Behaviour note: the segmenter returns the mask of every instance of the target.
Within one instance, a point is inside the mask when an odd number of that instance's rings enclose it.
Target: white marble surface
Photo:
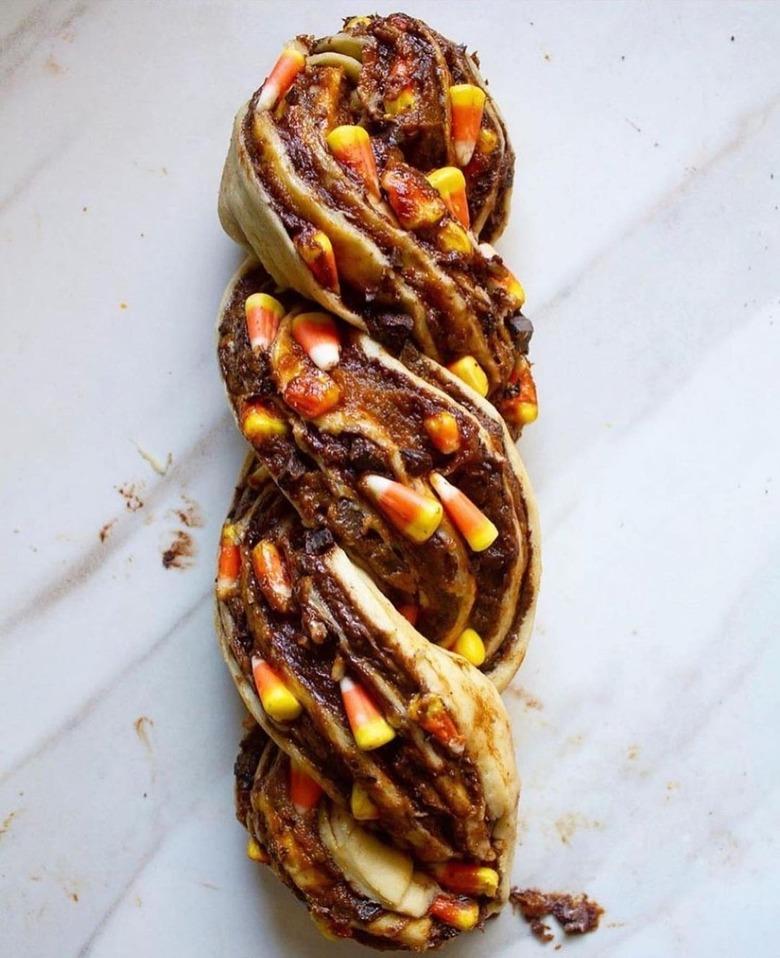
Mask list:
[[[538,491],[545,531],[545,574],[536,635],[527,661],[508,697],[524,784],[517,883],[590,892],[608,909],[600,932],[562,946],[577,956],[776,956],[778,788],[780,565],[778,427],[780,159],[780,7],[776,4],[410,3],[406,7],[479,51],[518,149],[513,223],[501,246],[527,286],[543,415],[521,444]],[[2,403],[2,636],[0,646],[0,954],[9,958],[358,955],[356,946],[324,944],[288,892],[242,856],[243,833],[231,816],[231,770],[241,713],[212,637],[210,595],[215,540],[243,448],[227,416],[214,358],[212,326],[215,307],[238,254],[219,229],[214,202],[232,114],[293,32],[327,33],[339,16],[362,11],[334,3],[6,2],[0,8]],[[543,954],[520,920],[506,913],[478,941],[455,944],[451,956]],[[161,554],[182,528],[198,549],[187,570],[163,569]],[[144,505],[131,512],[117,489],[131,484]],[[137,447],[173,464],[160,477]],[[182,526],[181,507],[203,524]]]

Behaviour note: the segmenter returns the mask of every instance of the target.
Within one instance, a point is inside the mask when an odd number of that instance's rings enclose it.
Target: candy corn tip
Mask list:
[[[470,663],[476,667],[480,667],[484,662],[486,657],[486,652],[482,638],[473,628],[467,628],[461,634],[453,646],[453,650],[467,659]]]
[[[338,365],[340,356],[338,346],[334,343],[324,342],[313,346],[310,350],[309,355],[311,359],[317,367],[324,371],[329,371]]]
[[[375,496],[379,496],[391,486],[391,480],[385,477],[374,474],[369,474],[364,479],[365,486],[370,493]]]
[[[276,97],[276,91],[270,84],[266,83],[258,96],[256,103],[256,110],[259,112],[263,112],[271,109],[275,103]]]
[[[471,159],[476,145],[472,143],[457,143],[454,148],[456,160],[461,168],[467,166]]]
[[[524,425],[528,425],[534,422],[538,417],[538,405],[535,403],[530,403],[524,402],[519,404],[518,415],[520,422]]]
[[[255,839],[250,837],[247,842],[246,851],[247,857],[251,860],[258,863],[267,863],[269,860],[268,855]]]

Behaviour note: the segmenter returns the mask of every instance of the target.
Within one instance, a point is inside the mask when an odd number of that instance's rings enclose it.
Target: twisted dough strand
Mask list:
[[[498,236],[506,220],[514,159],[503,124],[471,57],[417,20],[401,15],[351,19],[340,34],[320,40],[297,37],[236,121],[220,192],[220,217],[227,232],[252,251],[225,291],[218,322],[219,359],[231,407],[254,452],[244,467],[221,539],[216,628],[230,672],[255,722],[236,764],[238,816],[250,833],[249,856],[267,862],[305,903],[322,932],[372,945],[427,950],[486,921],[506,899],[515,836],[518,783],[507,716],[498,696],[522,661],[532,625],[539,575],[538,523],[533,493],[511,437],[535,416],[536,400],[526,355],[531,326],[522,315],[523,289],[484,240]]]

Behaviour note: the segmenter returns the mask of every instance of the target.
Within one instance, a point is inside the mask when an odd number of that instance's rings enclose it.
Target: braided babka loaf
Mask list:
[[[512,439],[536,414],[536,394],[526,353],[532,327],[522,315],[523,288],[484,239],[495,239],[506,219],[514,159],[503,124],[471,57],[417,20],[400,15],[351,18],[340,34],[321,40],[297,37],[236,120],[220,193],[220,217],[228,233],[252,250],[226,290],[218,318],[218,358],[235,418],[253,451],[242,472],[222,535],[217,586],[217,627],[223,654],[253,721],[236,764],[238,816],[250,834],[249,856],[268,863],[305,903],[322,932],[376,946],[426,950],[481,924],[505,902],[515,838],[518,783],[507,716],[499,697],[522,661],[531,630],[540,571],[538,523],[533,493]]]

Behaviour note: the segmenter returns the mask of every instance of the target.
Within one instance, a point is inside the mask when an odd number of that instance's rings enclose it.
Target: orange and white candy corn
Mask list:
[[[478,632],[472,628],[467,628],[461,633],[452,646],[452,650],[463,656],[468,661],[476,667],[480,667],[484,663],[486,656],[486,652],[483,641]]]
[[[398,606],[398,611],[412,626],[416,626],[419,616],[419,605],[409,603]]]
[[[487,376],[482,368],[473,356],[467,355],[446,366],[449,370],[483,397],[487,396],[489,388]]]
[[[474,151],[480,130],[486,96],[480,87],[470,84],[459,84],[450,87],[449,93],[450,99],[452,134],[452,142],[457,162],[462,167],[467,165]]]
[[[470,224],[470,219],[467,198],[465,178],[460,168],[450,166],[441,168],[427,174],[427,179],[438,192],[444,201],[453,217],[459,221],[462,226],[468,229]]]
[[[432,473],[430,477],[431,484],[441,500],[450,519],[458,530],[462,534],[473,551],[480,552],[492,545],[498,535],[498,530],[491,520],[461,491],[454,486],[439,473]]]
[[[477,865],[458,862],[449,862],[431,866],[431,871],[441,885],[451,891],[473,896],[496,897],[499,881],[499,875],[494,869]]]
[[[288,426],[286,420],[282,418],[276,410],[265,404],[257,402],[248,404],[245,408],[241,417],[242,432],[249,442],[260,442],[287,434]]]
[[[294,242],[299,254],[317,281],[321,285],[327,289],[338,292],[339,286],[338,271],[333,247],[329,238],[323,231],[309,229],[304,231],[294,238]]]
[[[535,421],[538,416],[538,404],[536,388],[531,371],[531,365],[525,356],[517,356],[513,371],[509,379],[507,390],[507,398],[503,400],[500,407],[502,414],[508,422],[520,426],[526,425]]]
[[[473,249],[472,241],[464,228],[459,223],[449,220],[442,224],[439,228],[437,236],[437,244],[440,249],[445,252],[453,252],[465,255],[470,254]]]
[[[257,101],[257,111],[272,109],[289,89],[297,76],[305,66],[305,58],[302,52],[293,45],[284,49],[263,85]]]
[[[420,544],[428,540],[435,532],[439,526],[443,515],[441,505],[436,499],[422,494],[396,481],[377,475],[368,475],[364,480],[365,489],[381,511],[397,529],[414,542]]]
[[[289,406],[301,415],[307,418],[317,418],[335,407],[341,399],[341,391],[337,383],[327,374],[318,369],[309,369],[292,379],[285,388],[283,392],[283,399]]]
[[[338,364],[340,356],[341,342],[341,336],[337,324],[331,316],[323,312],[308,312],[298,314],[292,319],[292,336],[319,369],[328,371]]]
[[[460,733],[440,696],[436,695],[416,696],[412,701],[409,711],[410,717],[415,721],[427,732],[456,752],[461,753],[465,746],[465,738]]]
[[[385,171],[382,177],[382,186],[389,202],[401,226],[407,229],[415,230],[436,224],[447,214],[447,208],[443,200],[422,174],[411,167],[399,165]]]
[[[220,600],[225,600],[234,593],[238,584],[241,562],[238,533],[235,527],[231,524],[226,524],[222,530],[218,566],[217,595]]]
[[[301,814],[316,808],[324,791],[319,783],[306,772],[298,763],[291,759],[290,764],[289,780],[290,798],[296,810]]]
[[[292,588],[288,570],[284,559],[275,543],[263,538],[252,550],[252,566],[260,588],[268,604],[277,612],[286,613],[292,609]]]
[[[395,732],[378,710],[371,698],[364,688],[345,675],[340,684],[342,699],[349,723],[358,748],[364,751],[376,749],[390,742],[395,736]]]
[[[505,291],[515,309],[521,309],[525,302],[526,296],[524,288],[520,282],[508,268],[501,262],[492,263],[494,272],[492,282]],[[489,260],[495,258],[500,259],[495,249],[487,241],[479,244],[479,251]]]
[[[442,411],[425,418],[423,424],[431,442],[438,451],[447,454],[455,453],[460,447],[461,438],[457,420],[450,412]]]
[[[350,804],[350,808],[353,818],[359,821],[368,821],[377,820],[380,816],[379,810],[372,800],[363,786],[356,782],[352,786]]]
[[[429,908],[429,914],[443,923],[456,928],[461,931],[468,931],[475,927],[479,919],[479,907],[477,902],[441,894],[436,897]]]
[[[368,132],[362,127],[354,125],[344,125],[333,128],[326,136],[326,141],[333,155],[340,163],[353,171],[361,180],[370,194],[377,198],[380,194],[376,163]]]
[[[299,717],[302,711],[302,706],[295,696],[287,687],[276,671],[269,665],[267,661],[257,656],[252,657],[252,667],[255,684],[264,711],[273,719],[280,722],[292,721]]]
[[[265,349],[269,347],[275,336],[281,319],[284,314],[284,308],[280,302],[270,295],[262,293],[255,293],[246,298],[245,307],[246,324],[250,344],[253,349],[260,348]]]

